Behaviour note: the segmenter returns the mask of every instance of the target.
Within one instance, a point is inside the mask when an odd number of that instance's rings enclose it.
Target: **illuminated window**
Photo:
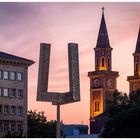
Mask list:
[[[99,101],[95,101],[95,111],[99,111]]]
[[[104,58],[102,58],[102,67],[106,66],[104,64]]]
[[[7,80],[8,80],[9,76],[9,72],[8,71],[4,71],[3,76],[4,79]]]

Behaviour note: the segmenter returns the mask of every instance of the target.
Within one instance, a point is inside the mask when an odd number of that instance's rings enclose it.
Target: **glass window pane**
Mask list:
[[[8,96],[9,92],[8,88],[4,88],[3,92],[3,96]]]
[[[23,89],[18,89],[18,95],[17,93],[18,98],[23,98]]]
[[[2,96],[2,88],[0,88],[0,96]]]
[[[16,106],[11,106],[11,114],[16,114]]]
[[[4,114],[9,114],[9,107],[10,106],[6,105],[4,107]]]
[[[10,78],[11,80],[15,80],[15,72],[10,72]]]
[[[22,81],[22,73],[17,73],[17,79],[18,81]]]
[[[8,71],[4,71],[4,76],[3,74],[4,77],[3,78],[7,80],[8,78],[8,73],[9,75]]]
[[[11,122],[11,132],[15,132],[16,130],[16,123],[15,122]]]
[[[9,129],[9,123],[8,122],[4,122],[4,130],[6,133]]]
[[[11,89],[11,97],[16,97],[16,89]]]

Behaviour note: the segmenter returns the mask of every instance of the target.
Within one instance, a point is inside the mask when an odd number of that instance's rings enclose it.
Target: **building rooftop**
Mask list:
[[[3,52],[0,51],[0,62],[11,63],[17,64],[20,65],[24,65],[29,66],[35,63],[34,61],[28,59],[13,55]]]

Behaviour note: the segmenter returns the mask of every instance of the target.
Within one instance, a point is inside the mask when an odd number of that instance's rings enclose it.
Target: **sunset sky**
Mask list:
[[[97,37],[101,19],[101,9],[103,5],[105,8],[105,16],[110,42],[112,49],[113,47],[112,56],[113,71],[119,71],[119,77],[117,81],[117,87],[119,91],[128,92],[129,88],[128,82],[126,80],[128,75],[133,75],[133,58],[132,54],[135,49],[139,26],[140,26],[140,3],[97,3],[93,2],[87,3],[73,3],[75,2],[68,3],[64,2],[58,3],[35,3],[0,3],[0,51],[28,58],[37,62],[29,68],[28,100],[28,108],[34,110],[41,111],[45,111],[48,120],[56,119],[56,107],[47,102],[40,102],[36,101],[37,81],[38,71],[39,51],[41,42],[47,43],[51,43],[52,46],[51,51],[50,72],[49,79],[49,91],[53,91],[64,92],[69,90],[68,67],[68,56],[67,44],[71,42],[79,44],[80,83],[81,97],[81,101],[76,103],[61,106],[61,120],[67,124],[77,123],[89,124],[89,103],[90,99],[89,92],[89,79],[87,76],[88,71],[94,70],[94,51],[93,49],[96,45]]]

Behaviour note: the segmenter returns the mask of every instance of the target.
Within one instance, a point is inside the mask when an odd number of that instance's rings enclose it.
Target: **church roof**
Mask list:
[[[105,20],[104,13],[104,8],[102,8],[103,12],[102,10],[102,16],[99,30],[98,37],[97,41],[96,48],[110,48],[110,46],[108,34]]]
[[[135,53],[140,53],[140,27],[139,30],[137,41],[136,46]]]

